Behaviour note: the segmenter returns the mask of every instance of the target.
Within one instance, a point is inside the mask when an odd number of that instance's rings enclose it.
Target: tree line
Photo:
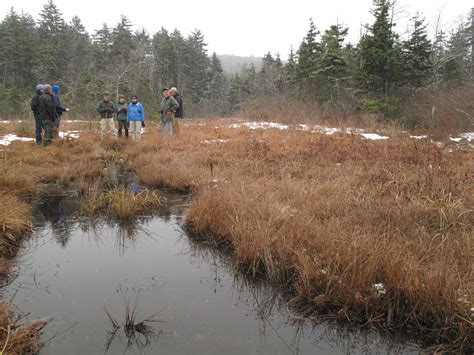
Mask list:
[[[78,16],[67,23],[53,0],[47,0],[37,20],[30,15],[11,10],[0,23],[0,71],[2,78],[0,85],[0,114],[8,116],[28,111],[28,102],[32,89],[37,82],[59,83],[62,87],[64,99],[74,112],[92,113],[102,92],[111,91],[115,96],[135,94],[152,109],[158,105],[160,89],[164,86],[175,86],[179,88],[191,115],[224,115],[240,109],[256,98],[277,97],[296,98],[302,102],[318,102],[327,110],[347,111],[364,110],[377,113],[386,118],[399,117],[406,97],[424,90],[440,90],[444,87],[471,87],[474,80],[474,10],[448,34],[437,26],[433,39],[429,38],[426,21],[421,14],[416,14],[410,21],[411,33],[405,40],[395,31],[393,0],[375,0],[372,8],[373,22],[365,27],[359,42],[355,45],[347,42],[348,28],[338,23],[321,32],[311,19],[307,33],[296,51],[291,50],[289,58],[282,60],[278,54],[267,53],[259,70],[252,65],[243,69],[241,73],[234,75],[224,73],[220,59],[215,53],[209,55],[203,32],[196,30],[186,36],[176,29],[170,32],[164,28],[152,35],[143,29],[135,30],[129,19],[123,15],[114,27],[105,24],[93,33],[88,33]]]

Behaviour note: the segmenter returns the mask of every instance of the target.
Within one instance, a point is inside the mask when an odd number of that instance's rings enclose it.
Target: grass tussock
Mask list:
[[[91,217],[100,212],[126,221],[136,214],[148,213],[161,204],[161,198],[150,190],[134,194],[123,188],[116,188],[105,192],[90,187],[88,181],[104,175],[109,161],[126,161],[142,185],[192,192],[194,201],[185,221],[192,234],[232,250],[236,266],[253,275],[264,275],[277,284],[290,290],[295,296],[293,303],[343,319],[394,328],[419,330],[430,343],[446,343],[466,353],[473,349],[474,266],[474,249],[472,242],[474,219],[474,181],[472,177],[472,148],[468,145],[439,147],[426,141],[411,140],[400,135],[392,135],[391,140],[378,142],[365,140],[357,135],[335,133],[330,136],[308,132],[219,128],[212,121],[203,125],[182,125],[179,138],[162,137],[154,133],[148,134],[136,145],[119,141],[99,141],[93,133],[84,133],[79,140],[61,140],[46,148],[39,148],[32,144],[14,144],[0,156],[0,191],[15,198],[32,192],[38,182],[78,182],[81,191],[87,198],[83,208]],[[10,219],[4,228],[13,236],[20,230]],[[15,176],[21,176],[20,183],[15,184]]]
[[[10,254],[11,249],[18,246],[20,240],[23,235],[31,231],[30,214],[30,206],[24,202],[20,201],[16,196],[8,193],[0,192],[0,251],[0,255],[4,256]]]
[[[140,214],[148,214],[164,203],[163,198],[155,191],[149,190],[145,190],[135,194],[123,188],[115,188],[113,189],[104,191],[94,190],[90,190],[89,195],[86,199],[82,208],[84,213],[90,216],[94,216],[98,214],[104,214],[122,221],[127,221]]]
[[[4,302],[0,302],[0,354],[19,354],[38,353],[43,344],[41,340],[42,330],[50,320],[46,319],[35,320],[28,323],[21,323],[21,317],[13,312],[10,305]]]
[[[330,136],[300,132],[271,130],[263,131],[217,129],[210,126],[183,126],[179,139],[167,140],[151,136],[125,151],[140,182],[153,186],[165,186],[175,189],[186,189],[193,186],[194,199],[187,217],[188,228],[195,235],[232,249],[236,266],[254,275],[263,274],[278,284],[289,288],[295,295],[296,302],[350,321],[375,324],[392,328],[414,329],[424,332],[429,342],[446,342],[461,350],[472,349],[474,293],[473,261],[474,183],[471,170],[472,150],[468,146],[440,148],[433,144],[397,137],[385,142],[368,141],[354,135],[337,134]]]

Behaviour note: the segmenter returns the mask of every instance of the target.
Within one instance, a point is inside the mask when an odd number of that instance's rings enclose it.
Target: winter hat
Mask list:
[[[119,95],[119,99],[125,99],[127,98],[123,95]]]
[[[176,87],[172,87],[169,91],[172,92],[176,92],[177,94],[178,91]]]
[[[55,93],[59,92],[61,88],[59,85],[56,84],[52,86],[52,91]]]
[[[41,90],[45,87],[44,86],[43,84],[38,84],[36,87],[36,91]]]

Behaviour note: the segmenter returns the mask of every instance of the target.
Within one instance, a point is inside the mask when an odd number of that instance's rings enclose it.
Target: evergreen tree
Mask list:
[[[362,37],[360,44],[360,49],[361,65],[357,77],[359,87],[363,90],[373,94],[387,96],[392,93],[394,88],[398,87],[401,81],[401,67],[402,55],[400,46],[398,42],[398,35],[394,32],[393,28],[395,24],[391,21],[390,10],[392,3],[388,0],[374,0],[374,8],[371,12],[375,18],[375,22],[368,29],[368,33]]]
[[[294,53],[293,47],[291,47],[289,56],[287,62],[284,67],[283,70],[283,81],[287,86],[290,89],[295,87],[298,81],[297,74],[297,64],[296,57]]]
[[[432,55],[432,44],[428,37],[425,23],[423,18],[418,14],[412,19],[413,23],[413,31],[409,40],[405,42],[403,46],[404,50],[403,67],[404,81],[409,87],[414,89],[423,87],[428,81],[431,76],[432,70],[432,65],[431,61]]]
[[[207,90],[209,82],[208,81],[208,71],[210,60],[207,54],[207,45],[204,41],[204,37],[201,31],[195,29],[187,39],[187,45],[186,47],[187,51],[185,57],[187,62],[185,75],[188,79],[188,85],[182,89],[184,92],[188,92],[187,95],[190,99],[192,103],[199,103],[203,92]]]
[[[167,30],[161,27],[161,30],[155,34],[153,41],[154,57],[155,55],[156,72],[158,80],[157,87],[158,92],[163,86],[170,86],[174,84],[173,82],[176,76],[175,71],[174,64],[176,60],[176,52],[175,54],[173,43]]]
[[[343,45],[344,40],[348,33],[348,29],[338,24],[330,27],[323,35],[321,41],[321,55],[318,62],[318,67],[314,74],[318,79],[318,86],[319,84],[321,98],[325,100],[338,98],[340,89],[341,81],[347,77],[349,73],[349,68],[345,56]]]
[[[469,55],[470,43],[466,35],[466,30],[463,24],[461,23],[456,30],[452,31],[447,44],[447,48],[448,56],[442,69],[443,77],[444,80],[451,84],[462,84],[469,76],[469,67],[468,63],[469,59]]]
[[[209,72],[209,83],[208,90],[205,92],[204,96],[207,102],[210,104],[211,110],[215,113],[223,114],[226,110],[227,82],[222,66],[221,62],[216,53],[212,54]]]
[[[38,32],[39,32],[40,46],[39,52],[42,59],[38,66],[38,74],[44,81],[55,82],[63,80],[67,70],[69,61],[71,58],[70,43],[67,35],[68,27],[63,19],[60,11],[53,0],[48,0],[41,11],[40,16]]]
[[[187,61],[186,63],[187,44],[185,38],[182,36],[181,32],[176,29],[170,34],[170,38],[174,54],[174,59],[173,72],[172,83],[182,92],[182,88],[188,87],[186,78],[183,74],[188,70],[189,70]]]
[[[321,46],[318,40],[319,32],[316,28],[312,19],[310,19],[310,28],[306,36],[301,44],[297,53],[298,57],[297,74],[297,79],[303,92],[310,95],[317,89],[317,83],[315,79],[315,74],[318,68],[318,60],[321,54]]]

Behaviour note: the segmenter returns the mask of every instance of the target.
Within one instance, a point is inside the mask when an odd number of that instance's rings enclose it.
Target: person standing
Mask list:
[[[53,101],[56,107],[57,115],[57,116],[54,123],[54,129],[56,133],[59,131],[60,122],[62,117],[63,113],[69,111],[69,109],[64,107],[62,104],[59,94],[59,92],[61,88],[59,85],[53,85],[52,88],[53,97]]]
[[[39,145],[42,143],[42,128],[43,130],[42,122],[39,110],[39,100],[41,96],[43,93],[43,84],[38,84],[36,87],[36,91],[31,101],[31,109],[33,113],[35,121],[35,134],[36,144]]]
[[[129,122],[131,135],[134,141],[138,141],[141,139],[141,135],[142,127],[145,127],[144,118],[145,120],[145,114],[143,105],[138,101],[138,97],[134,95],[131,98],[131,103],[128,105],[127,120]]]
[[[161,118],[159,126],[159,132],[162,133],[164,129],[167,125],[169,135],[172,136],[173,134],[173,120],[176,112],[179,108],[179,104],[171,94],[169,89],[165,87],[162,91],[164,97],[161,103],[160,108]]]
[[[122,130],[126,131],[125,132],[125,137],[128,138],[129,134],[129,123],[127,119],[127,114],[128,108],[127,104],[125,100],[125,96],[121,95],[120,94],[118,101],[115,106],[115,111],[117,112],[118,130],[118,136],[121,137],[122,135]]]
[[[102,101],[99,103],[98,110],[101,119],[100,138],[102,141],[108,132],[112,132],[115,138],[118,135],[115,129],[113,117],[115,112],[115,105],[109,100],[111,99],[110,94],[106,92],[103,95]]]
[[[39,97],[38,108],[44,130],[43,145],[46,146],[51,144],[53,135],[54,122],[57,114],[53,99],[51,85],[45,84],[43,90],[43,94]]]
[[[173,121],[173,131],[178,134],[179,134],[179,130],[180,126],[179,127],[179,122],[184,116],[184,112],[183,101],[182,97],[175,86],[170,89],[170,93],[175,99],[179,105],[179,107],[175,114]]]

